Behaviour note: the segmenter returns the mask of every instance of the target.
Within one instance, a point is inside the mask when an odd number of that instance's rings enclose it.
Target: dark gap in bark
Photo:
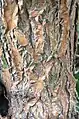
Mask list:
[[[15,0],[16,4],[18,4],[18,0]]]
[[[9,104],[9,100],[7,96],[8,96],[7,90],[3,82],[2,83],[2,79],[0,79],[0,114],[2,117],[6,117],[8,114]]]
[[[78,15],[78,11],[79,7],[77,3],[76,6],[76,11],[74,25],[75,23],[75,28],[74,41],[74,52],[75,54],[77,40],[77,33],[76,35],[77,31],[77,25]]]
[[[59,28],[60,38],[61,40],[62,32],[62,26],[63,25],[59,24]],[[61,19],[61,21],[62,21],[62,20]]]
[[[32,27],[29,19],[29,24],[30,36],[29,34],[30,43],[32,47],[33,48],[34,48],[33,43],[33,41],[32,36],[33,38]]]
[[[0,8],[2,8],[2,2],[0,0]],[[0,9],[1,15],[2,17],[2,9]]]
[[[70,87],[71,86],[67,83],[69,83],[67,74],[66,76],[67,80],[66,81],[65,89],[68,97],[68,101],[69,101],[68,105],[67,118],[69,119],[69,115],[70,107],[70,94],[68,90]],[[69,85],[69,86],[68,87],[68,85]]]
[[[69,13],[70,16],[71,14],[73,5],[74,5],[75,0],[72,0],[71,3]]]
[[[69,49],[70,61],[70,67],[71,65],[71,41],[69,39]],[[70,35],[69,34],[69,36],[70,36]]]
[[[78,40],[77,31],[77,25],[78,15],[78,11],[79,7],[77,3],[76,5],[76,9],[75,22],[74,20],[75,27],[74,40],[74,54],[76,54],[78,49],[76,48],[78,48],[77,45]],[[78,66],[78,63],[77,62],[79,58],[74,55],[73,61],[74,59],[73,63],[74,61],[73,68],[73,73],[74,71],[74,64]],[[75,65],[75,67],[76,67],[76,66]]]

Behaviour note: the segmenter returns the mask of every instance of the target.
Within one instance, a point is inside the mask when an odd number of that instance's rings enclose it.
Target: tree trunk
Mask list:
[[[0,7],[0,16],[1,14],[0,23],[0,30],[2,53],[2,75],[4,83],[7,89],[8,95],[10,102],[10,108],[8,112],[7,118],[16,119],[79,119],[78,113],[76,110],[76,102],[77,102],[75,94],[76,80],[73,75],[77,67],[74,65],[75,61],[75,57],[77,53],[76,47],[77,47],[78,32],[76,32],[76,24],[78,20],[78,10],[79,8],[77,0],[4,0],[6,1],[1,0]]]

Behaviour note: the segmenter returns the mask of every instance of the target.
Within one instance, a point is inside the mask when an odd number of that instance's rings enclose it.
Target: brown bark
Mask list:
[[[20,119],[18,118],[25,119],[77,119],[78,115],[76,111],[75,110],[76,101],[75,92],[75,87],[76,83],[75,79],[73,75],[74,57],[74,49],[76,44],[74,44],[75,39],[75,31],[76,23],[75,25],[76,15],[76,5],[77,1],[69,0],[64,0],[58,1],[54,0],[21,0],[17,2],[14,1],[11,3],[9,8],[8,8],[9,3],[8,1],[6,5],[8,6],[1,8],[4,9],[3,16],[5,23],[1,24],[5,27],[5,29],[1,29],[2,31],[1,39],[3,51],[3,55],[9,68],[9,70],[5,69],[5,71],[9,71],[11,77],[9,80],[5,81],[5,76],[3,76],[3,77],[6,87],[10,84],[10,87],[9,92],[11,100],[10,109],[8,116],[12,115],[11,116],[11,119]],[[14,11],[12,11],[13,7],[13,4],[16,4],[16,7],[14,7]],[[8,11],[7,10],[6,7],[7,7]],[[18,19],[15,18],[18,17]],[[4,66],[4,61],[3,64]]]

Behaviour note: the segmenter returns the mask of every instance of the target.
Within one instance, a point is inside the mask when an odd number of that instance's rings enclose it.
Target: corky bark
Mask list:
[[[5,0],[1,7],[2,12],[1,13],[2,17],[1,26],[1,41],[3,52],[3,59],[2,57],[3,65],[3,77],[6,87],[10,87],[9,91],[11,103],[9,112],[8,117],[11,116],[11,119],[78,119],[78,114],[75,109],[76,102],[75,91],[75,83],[76,85],[75,79],[73,75],[74,59],[74,48],[76,47],[75,40],[76,15],[77,9],[77,1],[71,0],[59,0],[61,1],[55,0],[18,0],[20,1],[12,0]],[[3,28],[4,25],[4,30]],[[6,68],[5,66],[6,63]]]

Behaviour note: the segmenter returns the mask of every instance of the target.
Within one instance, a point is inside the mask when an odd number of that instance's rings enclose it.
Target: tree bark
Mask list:
[[[74,61],[76,50],[77,42],[76,25],[78,18],[78,1],[74,0],[59,0],[61,1],[53,0],[18,0],[20,1],[14,0],[4,0],[6,1],[1,0],[0,9],[1,9],[0,14],[1,15],[0,22],[0,31],[2,51],[2,67],[3,65],[2,72],[3,80],[7,89],[9,96],[10,103],[10,107],[7,118],[16,119],[78,119],[79,117],[78,113],[76,110],[76,102],[77,102],[75,94],[76,80],[73,74],[74,72]]]

